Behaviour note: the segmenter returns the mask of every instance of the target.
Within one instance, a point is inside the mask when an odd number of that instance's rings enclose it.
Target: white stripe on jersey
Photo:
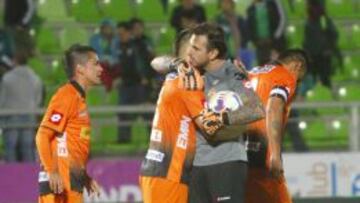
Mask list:
[[[288,96],[286,96],[290,93],[288,91],[287,93],[284,89],[277,87],[273,89],[272,89],[270,93],[270,96],[277,95],[281,95],[284,99],[286,103],[288,99]]]

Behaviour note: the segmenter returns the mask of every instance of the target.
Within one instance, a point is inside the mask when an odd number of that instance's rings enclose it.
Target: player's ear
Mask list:
[[[85,69],[84,65],[83,65],[79,63],[79,64],[76,65],[75,72],[78,74],[83,74],[85,70]]]
[[[209,56],[210,60],[212,60],[216,59],[219,53],[218,49],[213,49],[209,51]]]

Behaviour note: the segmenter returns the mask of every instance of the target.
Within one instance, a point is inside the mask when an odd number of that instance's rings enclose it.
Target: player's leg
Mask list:
[[[284,176],[282,175],[279,180],[272,180],[272,184],[274,189],[273,192],[273,196],[275,196],[275,197],[273,202],[278,201],[276,202],[287,203],[292,203],[291,195],[290,194],[287,187],[286,181]]]
[[[246,188],[245,193],[246,203],[250,203],[269,202],[271,198],[271,193],[269,193],[267,188],[271,185],[266,181],[265,174],[261,169],[251,168],[250,166],[248,173],[248,177],[246,183]]]
[[[83,197],[83,193],[81,193],[74,191],[69,191],[67,194],[67,196],[66,203],[82,203],[84,202]]]
[[[232,161],[224,163],[213,165],[207,171],[207,176],[211,194],[211,198],[213,202],[239,203],[245,203],[245,186],[247,175],[247,171],[248,167],[246,162],[238,161]]]
[[[206,175],[206,171],[208,166],[202,166],[200,167],[194,166],[191,173],[191,178],[189,188],[189,203],[197,203],[208,202],[212,202],[211,197],[211,195],[208,187],[209,185],[207,181]]]
[[[38,203],[66,203],[66,196],[64,195],[56,195],[52,193],[49,193],[51,194],[43,195],[39,196],[38,201]]]
[[[188,188],[186,185],[161,178],[151,177],[140,177],[140,187],[142,192],[143,200],[144,203],[167,203],[171,202],[172,203],[187,203],[188,201]]]

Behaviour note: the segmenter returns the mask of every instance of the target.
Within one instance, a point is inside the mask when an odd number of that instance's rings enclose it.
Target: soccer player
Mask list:
[[[276,64],[267,65],[255,68],[250,71],[249,76],[250,82],[266,108],[266,118],[250,124],[247,133],[248,140],[247,143],[247,148],[249,163],[249,171],[246,189],[246,203],[291,203],[292,201],[287,189],[283,171],[281,156],[281,145],[284,128],[286,124],[291,103],[294,96],[297,84],[303,77],[306,71],[307,61],[305,53],[301,50],[294,49],[288,50],[281,54]]]
[[[85,187],[89,194],[98,194],[99,190],[98,185],[86,172],[86,166],[90,148],[90,120],[87,105],[85,100],[86,92],[90,87],[101,83],[100,76],[102,71],[97,54],[91,47],[78,45],[73,45],[65,52],[66,72],[70,81],[58,89],[51,99],[36,136],[36,143],[41,163],[41,171],[39,174],[39,189],[40,195],[38,199],[40,203],[66,203],[83,202],[83,188]]]
[[[201,24],[194,29],[190,41],[191,47],[188,51],[190,66],[191,70],[180,68],[180,72],[186,72],[182,76],[180,73],[180,81],[186,81],[180,84],[185,89],[205,91],[208,96],[211,92],[231,89],[237,91],[244,104],[240,109],[234,112],[227,112],[226,114],[230,121],[229,124],[246,124],[263,117],[264,113],[260,100],[252,90],[243,86],[241,72],[230,62],[225,60],[226,48],[223,31],[220,27],[210,24]],[[212,202],[222,201],[238,203],[244,202],[244,191],[247,167],[245,145],[241,138],[236,138],[234,135],[230,140],[214,142],[213,138],[220,137],[221,130],[212,137],[205,135],[201,132],[197,132],[197,138],[195,158],[190,187],[190,202]],[[197,71],[204,72],[205,81],[196,75]],[[156,71],[165,71],[158,66]],[[237,137],[243,135],[240,129]]]
[[[144,203],[188,203],[188,186],[195,150],[195,143],[196,139],[195,135],[196,127],[200,128],[204,134],[212,135],[223,126],[221,117],[215,117],[213,121],[218,124],[214,125],[208,124],[202,114],[205,99],[203,91],[199,90],[195,91],[187,91],[179,86],[179,78],[176,72],[172,72],[167,75],[159,95],[153,121],[149,147],[141,166],[140,174],[140,185],[142,192]],[[186,51],[188,46],[189,32],[185,31],[179,34],[175,44],[176,54],[180,57],[185,58]],[[182,62],[177,65],[184,65]]]

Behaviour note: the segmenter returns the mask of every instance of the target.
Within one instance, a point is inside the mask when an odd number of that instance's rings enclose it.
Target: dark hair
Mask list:
[[[184,43],[188,41],[190,38],[192,33],[191,32],[189,29],[184,29],[179,33],[177,34],[174,45],[174,52],[175,56],[179,56],[180,53],[179,52]]]
[[[202,35],[206,36],[208,41],[207,45],[207,49],[210,50],[217,49],[219,53],[218,54],[217,58],[223,59],[226,58],[227,54],[227,49],[224,32],[222,28],[219,25],[211,23],[202,23],[198,25],[193,29],[193,34],[198,35]]]
[[[132,27],[136,24],[138,23],[142,25],[144,25],[144,21],[143,20],[139,18],[134,17],[132,18],[131,18],[129,22],[131,24],[131,28]]]
[[[96,53],[96,52],[92,47],[88,46],[81,45],[77,44],[73,44],[69,49],[65,51],[65,71],[69,79],[71,79],[74,75],[74,71],[77,65],[79,64],[83,64],[87,61],[89,56],[87,55],[91,52]]]
[[[30,56],[28,55],[30,55],[28,50],[24,49],[18,49],[15,51],[14,58],[15,60],[18,65],[26,65]]]
[[[131,31],[132,26],[130,22],[126,21],[121,21],[117,23],[117,28],[124,28],[124,29],[129,31],[130,29]]]
[[[302,63],[303,64],[303,68],[306,72],[307,67],[309,63],[309,58],[307,54],[304,50],[300,49],[289,49],[281,53],[278,59],[278,62],[284,64],[282,63],[287,63],[291,61],[297,61]]]

